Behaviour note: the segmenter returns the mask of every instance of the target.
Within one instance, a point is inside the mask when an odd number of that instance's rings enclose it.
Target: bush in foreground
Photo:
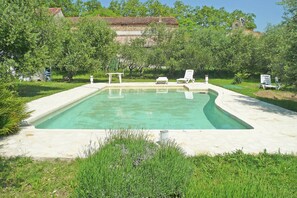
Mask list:
[[[27,115],[25,107],[25,103],[20,100],[20,99],[16,97],[15,93],[2,84],[0,86],[0,136],[8,135],[11,134],[15,133],[19,130],[19,126],[22,120],[29,116]]]
[[[78,176],[78,185],[76,192],[76,197],[181,197],[184,193],[192,173],[193,169],[193,164],[188,160],[177,146],[172,142],[164,144],[158,145],[149,140],[147,136],[141,134],[137,131],[133,132],[121,132],[111,136],[100,149],[81,163]]]

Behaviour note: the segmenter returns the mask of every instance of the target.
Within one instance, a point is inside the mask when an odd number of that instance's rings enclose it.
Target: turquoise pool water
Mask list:
[[[217,95],[211,91],[204,93],[199,92],[193,93],[183,89],[144,89],[134,88],[132,89],[106,89],[73,105],[72,106],[52,115],[50,115],[36,123],[36,128],[45,129],[136,129],[246,129],[251,128],[247,125],[217,108],[214,102]]]

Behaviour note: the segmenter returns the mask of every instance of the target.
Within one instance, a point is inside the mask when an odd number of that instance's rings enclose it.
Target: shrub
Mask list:
[[[188,160],[177,146],[171,142],[165,144],[157,145],[148,139],[149,138],[138,131],[131,132],[123,131],[111,136],[99,150],[81,162],[78,177],[78,186],[75,193],[77,197],[181,197],[184,193],[193,169],[192,163]]]
[[[22,120],[29,116],[27,112],[26,114],[25,104],[20,99],[16,97],[15,92],[12,91],[8,89],[7,88],[4,84],[1,84],[0,87],[0,136],[7,135],[15,133],[19,130],[19,126]]]
[[[233,79],[232,85],[233,84],[240,84],[244,81],[243,80],[248,78],[250,74],[246,73],[243,73],[240,72],[236,73]]]

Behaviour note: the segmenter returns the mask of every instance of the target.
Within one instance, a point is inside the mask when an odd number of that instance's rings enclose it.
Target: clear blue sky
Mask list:
[[[283,11],[284,13],[283,7],[276,4],[282,0],[183,0],[184,4],[190,5],[194,7],[199,6],[212,6],[216,8],[220,8],[224,7],[229,13],[237,9],[241,10],[246,13],[253,13],[256,15],[255,22],[257,26],[256,31],[264,31],[268,24],[276,25],[282,21]],[[160,0],[161,3],[166,4],[172,7],[175,0]],[[108,7],[111,0],[99,0],[104,7]],[[147,0],[142,0],[140,1],[144,2]]]

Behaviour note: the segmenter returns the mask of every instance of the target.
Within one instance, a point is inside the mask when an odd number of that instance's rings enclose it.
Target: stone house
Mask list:
[[[171,28],[169,29],[174,29],[178,27],[178,23],[176,19],[177,18],[171,17],[102,17],[98,16],[93,19],[105,21],[111,29],[115,31],[117,36],[116,37],[116,41],[117,41],[122,44],[128,42],[133,39],[140,37],[148,26],[152,23],[162,23],[166,25],[166,27]],[[75,22],[79,21],[80,17],[66,17],[69,18],[72,22],[76,23]]]
[[[133,39],[140,37],[148,26],[152,23],[162,23],[166,25],[166,27],[171,28],[169,29],[174,29],[178,27],[178,23],[176,19],[177,18],[171,17],[99,17],[98,19],[105,21],[110,27],[111,29],[115,31],[117,35],[116,40],[120,43],[124,43],[128,42]]]
[[[178,23],[176,19],[177,18],[171,17],[102,17],[98,16],[93,18],[104,21],[108,24],[110,28],[116,32],[117,36],[116,35],[116,40],[120,43],[124,43],[128,42],[133,39],[140,37],[149,24],[154,23],[161,23],[165,24],[168,28],[173,29],[174,29],[178,27]],[[61,8],[49,8],[49,12],[56,17],[64,17]],[[76,22],[81,18],[79,17],[67,17],[70,21]]]

